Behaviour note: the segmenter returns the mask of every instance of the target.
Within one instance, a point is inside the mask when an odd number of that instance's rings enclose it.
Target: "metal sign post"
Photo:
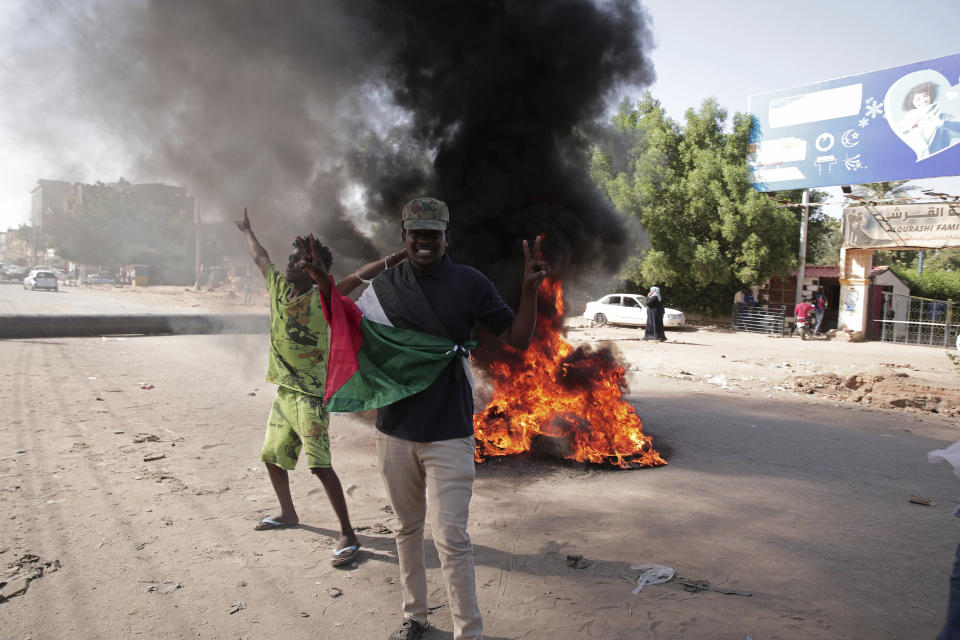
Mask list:
[[[795,299],[795,305],[799,304],[802,300],[806,255],[808,230],[809,208],[809,189],[804,189],[802,193],[802,218],[800,232],[799,265],[797,271],[797,277]]]

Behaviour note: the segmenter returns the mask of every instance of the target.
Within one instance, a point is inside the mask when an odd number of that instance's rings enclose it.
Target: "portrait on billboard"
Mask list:
[[[960,85],[953,85],[940,73],[929,69],[906,74],[891,85],[884,99],[885,116],[893,132],[915,152],[918,163],[960,143]]]

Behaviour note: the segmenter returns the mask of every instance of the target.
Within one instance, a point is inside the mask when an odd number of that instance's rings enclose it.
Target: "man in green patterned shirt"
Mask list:
[[[310,469],[321,481],[340,523],[341,535],[333,552],[332,565],[339,566],[352,562],[359,552],[360,544],[351,524],[341,484],[331,465],[329,434],[329,415],[323,405],[330,334],[321,299],[329,308],[332,283],[329,273],[333,258],[330,250],[310,236],[306,239],[298,238],[283,274],[272,262],[252,231],[248,215],[245,208],[243,219],[236,221],[237,227],[245,234],[250,255],[265,277],[270,303],[270,349],[266,380],[279,386],[269,418],[261,459],[265,464],[281,508],[279,516],[262,519],[256,526],[257,531],[297,526],[299,519],[290,494],[288,471],[294,469],[302,448]],[[336,285],[343,295],[398,261],[394,254],[367,264]]]

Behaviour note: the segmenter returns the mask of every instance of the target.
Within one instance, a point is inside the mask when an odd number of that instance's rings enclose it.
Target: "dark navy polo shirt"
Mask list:
[[[481,324],[497,337],[511,327],[515,314],[503,300],[490,280],[475,268],[454,263],[445,255],[437,266],[427,271],[414,270],[419,286],[440,321],[458,345],[469,340],[476,325]],[[415,442],[431,442],[473,436],[473,417],[474,407],[472,390],[458,358],[438,376],[431,386],[421,392],[378,410],[376,424],[378,429],[390,435]]]

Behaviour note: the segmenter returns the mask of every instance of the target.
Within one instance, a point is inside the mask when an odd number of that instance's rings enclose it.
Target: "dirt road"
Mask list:
[[[592,329],[573,321],[572,342],[612,341],[629,369],[631,399],[670,465],[658,469],[616,472],[524,459],[492,461],[479,466],[471,519],[480,597],[488,638],[623,639],[933,638],[944,616],[949,569],[960,530],[954,517],[960,482],[945,465],[928,465],[924,453],[960,439],[959,419],[920,405],[894,408],[827,387],[794,387],[798,378],[834,373],[840,379],[880,374],[944,396],[957,386],[955,364],[943,349],[767,338],[709,329],[669,332],[667,344],[644,343],[633,328]],[[276,532],[253,532],[255,521],[277,510],[258,452],[273,390],[264,382],[265,336],[176,336],[0,342],[0,506],[0,565],[4,573],[33,576],[24,593],[0,604],[4,638],[384,638],[398,622],[400,598],[391,516],[375,463],[373,431],[369,416],[339,416],[332,423],[334,460],[365,550],[359,562],[345,571],[328,566],[336,521],[318,482],[303,469],[291,474],[302,527]],[[677,580],[632,594],[639,563],[668,564],[684,580],[738,593],[686,590]],[[435,639],[453,637],[435,550],[428,545]],[[909,503],[911,495],[930,499],[933,507]]]

